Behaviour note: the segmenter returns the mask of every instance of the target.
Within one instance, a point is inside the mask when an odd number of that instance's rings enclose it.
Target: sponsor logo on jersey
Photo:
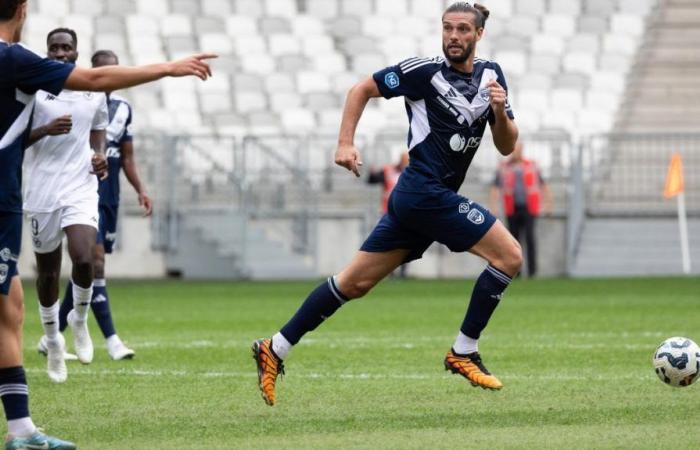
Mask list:
[[[452,136],[449,141],[451,149],[456,152],[461,152],[465,150],[466,146],[466,141],[465,137],[460,134],[457,133]]]
[[[469,203],[460,203],[458,209],[460,214],[466,214],[470,211],[470,207]]]
[[[386,74],[384,79],[385,83],[390,89],[394,89],[398,87],[400,85],[400,81],[399,78],[395,72],[391,72],[387,74]]]
[[[482,212],[476,209],[472,209],[468,214],[466,218],[476,225],[480,225],[484,223],[485,219],[485,218]]]
[[[45,100],[48,101],[52,101],[56,100],[56,96],[53,96],[55,95],[49,93],[49,94],[46,95]]]

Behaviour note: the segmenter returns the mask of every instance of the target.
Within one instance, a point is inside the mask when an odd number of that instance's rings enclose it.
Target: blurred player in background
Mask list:
[[[75,444],[46,435],[37,429],[29,413],[29,393],[22,358],[23,293],[17,267],[20,250],[22,223],[22,194],[21,190],[22,162],[28,138],[30,121],[37,91],[42,89],[53,95],[58,95],[63,88],[85,91],[111,91],[130,87],[171,76],[197,76],[203,80],[211,75],[209,66],[203,61],[215,55],[196,55],[179,61],[138,67],[108,67],[89,70],[45,59],[17,44],[20,40],[28,9],[27,0],[0,0],[0,106],[0,396],[7,421],[6,450],[28,449],[71,450],[76,448]]]
[[[401,174],[408,165],[409,161],[409,152],[401,152],[398,164],[388,164],[379,169],[370,169],[367,180],[368,184],[382,184],[381,214],[386,214],[388,210],[389,197],[397,183]],[[408,264],[402,264],[399,269],[399,278],[406,278]]]
[[[354,141],[355,129],[369,98],[404,96],[410,123],[409,139],[410,161],[389,198],[388,213],[382,217],[349,266],[317,287],[283,328],[270,339],[260,339],[253,343],[253,355],[257,365],[260,391],[268,405],[274,405],[276,377],[283,371],[283,361],[292,347],[308,332],[316,328],[346,302],[363,296],[400,264],[419,258],[432,242],[438,241],[456,252],[469,251],[487,260],[489,264],[476,281],[467,312],[456,340],[444,360],[445,368],[464,377],[473,385],[491,389],[501,389],[502,383],[486,369],[478,351],[478,340],[513,276],[519,272],[522,261],[520,246],[503,225],[482,206],[456,193],[463,182],[472,159],[479,147],[487,122],[490,126],[496,148],[505,156],[513,151],[518,133],[507,98],[506,80],[498,64],[474,58],[477,42],[481,39],[489,12],[483,6],[457,2],[447,8],[442,18],[442,39],[444,58],[412,58],[380,71],[350,89],[345,105],[335,162],[359,176],[362,162]]]
[[[106,130],[108,123],[107,101],[104,93],[98,93],[63,90],[57,95],[38,90],[33,119],[33,127],[24,164],[26,177],[24,209],[31,223],[31,236],[37,263],[37,292],[40,303],[39,309],[44,332],[41,342],[46,351],[49,378],[56,383],[66,381],[67,371],[64,359],[65,341],[59,330],[58,316],[59,304],[57,300],[62,259],[62,241],[65,233],[71,262],[74,296],[79,299],[70,316],[77,357],[84,364],[91,363],[93,355],[92,343],[87,327],[87,314],[93,287],[93,256],[98,224],[98,183],[96,174],[102,178],[107,177],[107,164],[105,154]],[[76,34],[72,29],[58,28],[48,33],[47,40],[47,58],[74,66],[78,56]],[[51,127],[56,119],[71,117],[71,125],[65,127],[61,135],[48,135],[47,127]]]
[[[519,140],[514,150],[505,161],[501,163],[496,173],[490,195],[490,209],[495,212],[500,198],[509,230],[518,242],[524,233],[526,252],[526,263],[528,277],[535,277],[537,270],[536,227],[536,219],[541,212],[551,213],[553,205],[553,198],[551,190],[543,178],[539,169],[534,161],[523,158],[523,143]]]
[[[127,179],[137,193],[139,204],[144,209],[144,216],[150,216],[152,212],[152,203],[139,176],[134,156],[133,139],[130,129],[132,121],[132,108],[125,99],[113,93],[107,93],[107,99],[109,114],[109,124],[107,128],[107,145],[106,154],[109,166],[109,177],[99,182],[99,229],[97,235],[97,243],[94,250],[94,285],[92,299],[90,304],[98,324],[106,341],[109,356],[114,360],[131,359],[134,355],[134,351],[126,346],[117,334],[111,314],[105,276],[105,253],[111,254],[117,233],[117,223],[120,194],[120,172],[123,167]],[[73,283],[69,281],[59,315],[61,333],[67,326],[69,313],[73,307]],[[92,55],[92,67],[98,67],[118,65],[118,57],[113,51],[101,50]]]

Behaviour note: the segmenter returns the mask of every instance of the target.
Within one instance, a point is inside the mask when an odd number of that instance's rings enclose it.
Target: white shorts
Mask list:
[[[62,241],[64,234],[63,230],[67,227],[73,225],[87,225],[98,229],[99,218],[98,209],[98,197],[95,195],[73,203],[73,205],[63,207],[57,210],[50,212],[28,212],[27,215],[30,221],[30,228],[34,252],[43,254],[52,252],[58,248]]]

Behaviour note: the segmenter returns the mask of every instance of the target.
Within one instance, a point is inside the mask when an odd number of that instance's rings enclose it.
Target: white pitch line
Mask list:
[[[176,370],[102,369],[97,370],[82,368],[74,369],[69,367],[69,376],[125,376],[148,377],[175,377],[238,378],[255,378],[257,375],[255,371],[242,372],[238,371],[207,371],[203,372]],[[354,373],[341,373],[329,372],[325,373],[307,372],[290,374],[290,377],[305,379],[330,379],[353,380],[433,380],[450,378],[453,374],[439,373],[412,373],[390,374]],[[500,375],[504,381],[513,380],[548,381],[610,381],[633,380],[646,380],[655,377],[630,374],[626,375],[595,375],[587,376],[583,375],[555,374],[533,375],[511,374],[506,373]],[[28,373],[45,373],[45,369],[33,368],[25,368]]]

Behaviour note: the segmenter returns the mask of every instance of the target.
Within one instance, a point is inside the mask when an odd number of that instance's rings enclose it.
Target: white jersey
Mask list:
[[[105,93],[82,92],[63,90],[57,97],[42,90],[37,92],[32,128],[43,126],[62,116],[68,115],[72,116],[72,128],[69,134],[44,137],[27,150],[24,161],[25,179],[24,210],[31,212],[52,212],[87,196],[97,196],[98,182],[97,177],[93,174],[91,160],[94,153],[90,146],[90,131],[95,130],[105,130],[108,125],[108,109]]]

